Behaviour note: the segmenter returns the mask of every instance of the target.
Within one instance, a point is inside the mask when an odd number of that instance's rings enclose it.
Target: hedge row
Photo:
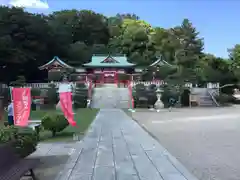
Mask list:
[[[29,128],[20,128],[13,126],[8,126],[6,127],[1,127],[0,130],[0,144],[9,143],[15,148],[17,155],[18,153],[21,157],[25,157],[29,155],[35,151],[38,143],[38,137],[36,133],[36,132]]]

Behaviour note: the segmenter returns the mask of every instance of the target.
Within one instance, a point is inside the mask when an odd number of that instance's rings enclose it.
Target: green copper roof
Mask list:
[[[84,66],[89,67],[128,67],[135,66],[135,64],[131,63],[130,64],[127,60],[127,57],[125,56],[113,56],[107,55],[109,56],[93,56],[91,62],[84,64]]]
[[[66,68],[73,69],[73,67],[69,65],[62,61],[59,57],[55,56],[54,56],[52,60],[45,64],[39,67],[40,70],[42,70],[54,64],[55,62],[58,66],[59,65],[62,67]]]

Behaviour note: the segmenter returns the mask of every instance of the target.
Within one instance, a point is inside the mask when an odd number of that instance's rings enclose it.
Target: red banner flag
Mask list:
[[[60,103],[62,111],[63,111],[64,115],[68,121],[70,125],[75,126],[77,125],[75,121],[74,120],[74,116],[72,106],[72,93],[70,92],[60,92]]]
[[[14,116],[14,124],[17,126],[27,126],[30,114],[31,108],[31,92],[30,88],[13,88],[12,91],[13,106]]]

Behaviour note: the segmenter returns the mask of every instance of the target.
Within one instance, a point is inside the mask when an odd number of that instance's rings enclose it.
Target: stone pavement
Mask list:
[[[234,107],[216,108],[210,108],[175,109],[171,112],[164,112],[156,113],[158,112],[138,113],[139,112],[132,113],[132,117],[135,119],[160,141],[162,145],[182,163],[191,172],[198,178],[201,180],[240,180],[240,155],[239,151],[240,147],[240,141],[238,137],[240,137],[240,119],[239,106]]]
[[[128,108],[129,106],[129,93],[128,88],[120,88],[116,87],[116,84],[105,84],[104,87],[98,88],[94,88],[94,91],[92,99],[92,105],[91,103],[92,108],[97,108],[101,109],[102,108],[106,109],[111,108],[120,108],[118,109],[124,108]]]
[[[97,116],[83,140],[75,145],[75,150],[70,157],[64,169],[59,174],[56,180],[198,180],[190,173],[154,139],[135,122],[120,109],[102,109]]]
[[[39,143],[37,149],[34,153],[29,156],[32,157],[40,158],[40,163],[38,167],[34,170],[37,179],[44,180],[51,180],[55,178],[58,174],[60,170],[64,168],[64,166],[68,160],[68,159],[74,151],[76,143],[74,142],[65,142],[67,143],[59,142],[60,143],[55,142],[53,143]],[[24,180],[30,178],[21,178]]]

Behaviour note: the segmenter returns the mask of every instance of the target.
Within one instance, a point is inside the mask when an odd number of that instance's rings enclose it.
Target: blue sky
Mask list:
[[[240,1],[236,0],[49,0],[47,1],[49,8],[40,9],[34,8],[27,8],[26,10],[33,12],[49,13],[53,11],[64,9],[70,9],[74,8],[79,9],[90,9],[108,16],[114,15],[118,13],[135,13],[142,19],[148,22],[153,26],[158,26],[166,28],[172,27],[180,24],[184,18],[189,18],[200,33],[200,37],[204,37],[205,47],[205,52],[211,53],[217,56],[224,57],[228,57],[227,49],[233,47],[235,44],[240,43],[240,24],[238,16],[240,5]],[[36,2],[41,0],[11,0],[14,1],[28,2],[32,1]],[[9,3],[9,0],[0,0],[4,4]]]

